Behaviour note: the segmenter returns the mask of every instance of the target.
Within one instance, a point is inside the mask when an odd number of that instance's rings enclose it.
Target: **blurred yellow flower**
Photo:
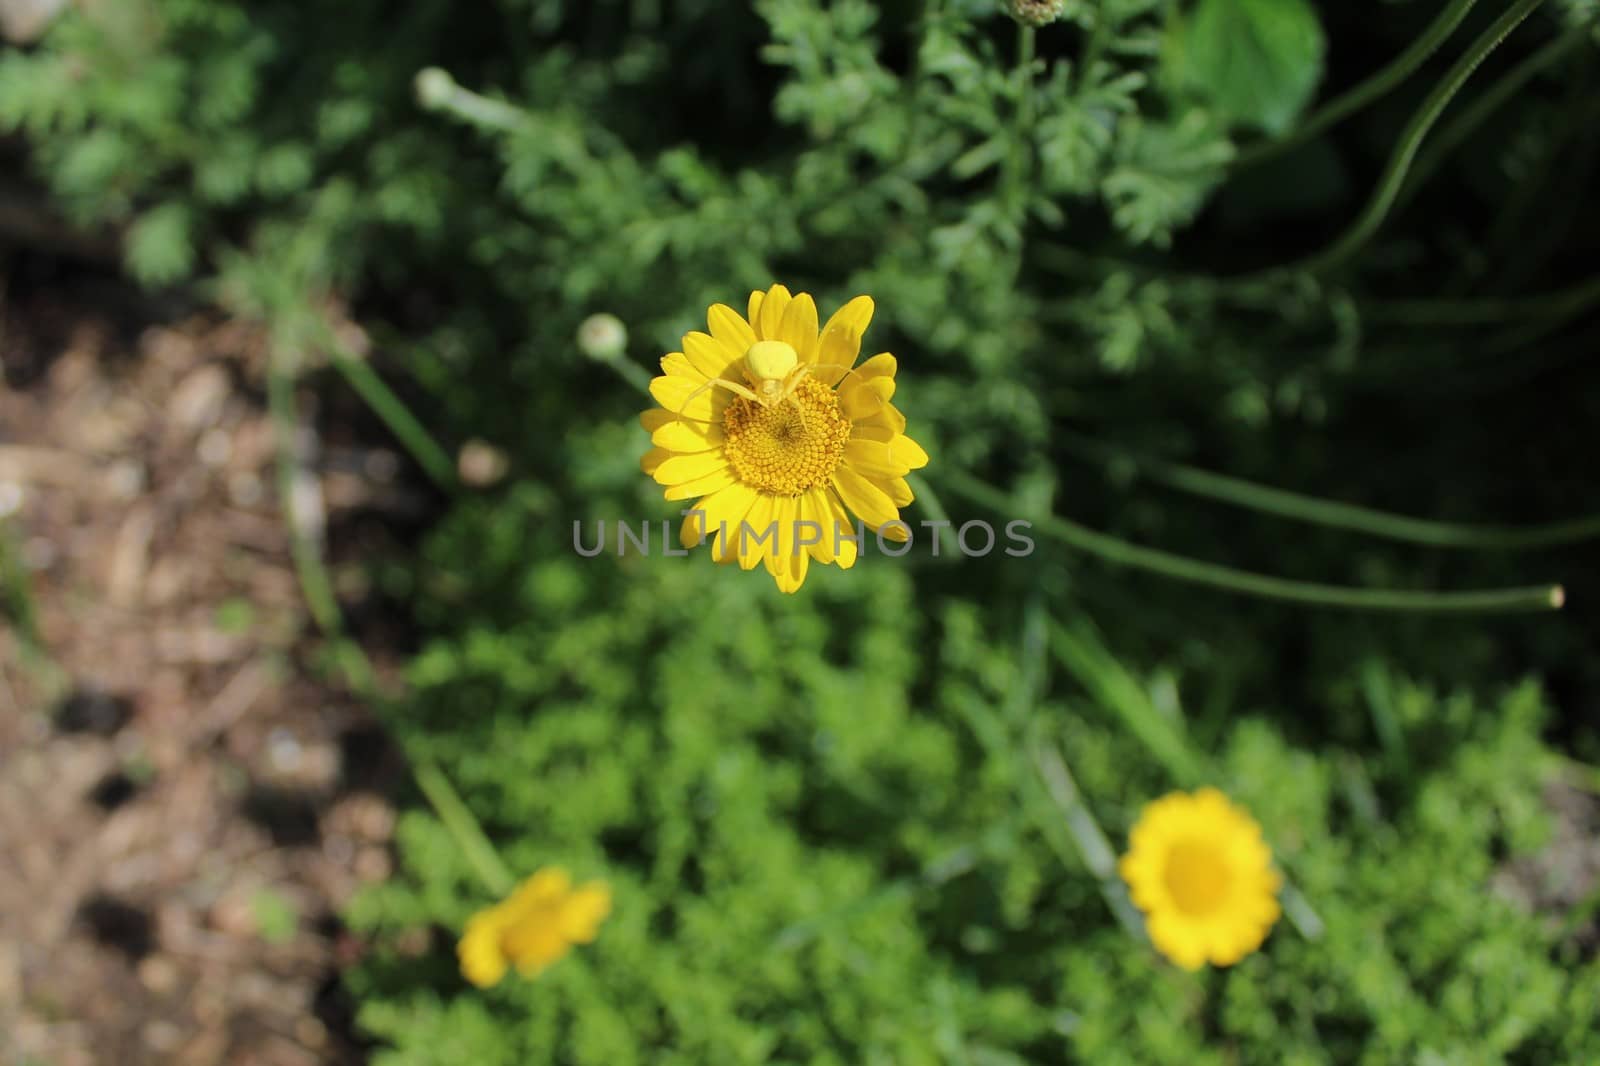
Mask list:
[[[766,292],[751,292],[745,317],[723,303],[709,307],[708,332],[684,335],[681,351],[665,356],[649,390],[660,406],[640,416],[654,446],[641,460],[641,468],[664,486],[666,500],[696,500],[679,534],[685,548],[713,538],[712,558],[750,569],[762,562],[783,592],[794,592],[804,583],[810,560],[850,568],[859,554],[852,514],[887,540],[908,541],[911,529],[899,520],[899,510],[914,499],[904,475],[927,464],[928,454],[905,434],[906,419],[892,403],[897,365],[893,355],[881,352],[857,366],[862,338],[875,308],[869,296],[854,297],[821,326],[812,296],[774,285]]]
[[[1130,834],[1130,851],[1120,860],[1119,871],[1131,890],[1133,902],[1144,912],[1150,938],[1159,951],[1183,969],[1196,970],[1207,962],[1220,966],[1232,965],[1259,948],[1281,912],[1276,897],[1282,879],[1271,866],[1271,852],[1252,816],[1213,787],[1191,793],[1173,792],[1147,805]]]
[[[538,871],[519,885],[507,899],[470,917],[457,949],[462,974],[478,988],[493,986],[503,978],[509,966],[514,966],[523,977],[534,977],[567,954],[573,944],[591,942],[611,908],[610,887],[597,881],[573,888],[566,870],[552,867]]]

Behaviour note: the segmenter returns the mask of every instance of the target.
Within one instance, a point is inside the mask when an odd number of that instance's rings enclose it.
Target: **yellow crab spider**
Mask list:
[[[751,388],[721,377],[710,379],[686,397],[676,413],[684,417],[684,409],[703,392],[713,387],[720,386],[763,407],[769,407],[787,400],[794,401],[797,410],[804,411],[792,395],[804,379],[817,369],[852,369],[835,364],[799,364],[797,351],[785,341],[763,340],[752,344],[745,354],[743,370]]]

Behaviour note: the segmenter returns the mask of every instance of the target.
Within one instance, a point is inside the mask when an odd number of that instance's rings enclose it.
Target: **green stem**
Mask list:
[[[44,640],[38,619],[37,608],[30,581],[13,533],[13,523],[7,518],[0,518],[0,584],[3,588],[4,612],[15,634],[21,662],[39,689],[34,695],[51,702],[70,687],[70,677],[52,658]]]
[[[1030,519],[1040,531],[1073,547],[1106,560],[1180,580],[1265,599],[1347,609],[1435,613],[1481,613],[1555,610],[1564,603],[1565,593],[1559,584],[1456,592],[1437,592],[1359,588],[1295,581],[1231,568],[1129,543],[1052,514],[1031,515],[1020,509],[1010,497],[977,479],[958,471],[943,474],[945,484],[968,499],[1014,518]]]
[[[1235,173],[1274,158],[1311,139],[1328,128],[1386,95],[1411,75],[1453,33],[1477,0],[1452,0],[1418,38],[1402,53],[1379,71],[1322,107],[1284,138],[1248,145],[1235,156],[1230,169]]]
[[[329,361],[374,413],[379,417],[438,487],[449,492],[457,487],[455,467],[447,453],[386,383],[365,361],[355,357],[335,346],[328,348]]]
[[[531,122],[528,114],[515,106],[479,95],[459,85],[447,71],[437,67],[429,67],[419,72],[415,79],[415,88],[419,103],[427,110],[443,112],[482,129],[507,132],[525,127]]]
[[[38,623],[35,602],[20,552],[16,548],[11,522],[7,519],[0,519],[0,576],[3,580],[6,610],[22,648],[30,655],[41,654],[44,646]]]
[[[915,495],[930,514],[934,523],[943,523],[938,526],[938,534],[941,544],[950,556],[955,557],[959,551],[953,524],[948,513],[938,495],[921,475],[914,473],[907,475],[907,481]]]
[[[294,488],[298,470],[294,448],[298,418],[295,405],[293,345],[275,343],[268,366],[268,404],[277,444],[277,485],[290,540],[291,555],[303,596],[315,624],[329,642],[331,651],[353,692],[380,709],[392,703],[379,686],[376,674],[363,650],[343,633],[343,623],[332,583],[319,551],[296,517]],[[430,758],[407,757],[417,784],[463,855],[491,894],[503,897],[515,882],[482,830],[442,772]]]
[[[1376,234],[1394,204],[1424,138],[1456,94],[1483,61],[1544,0],[1518,0],[1515,4],[1498,18],[1473,44],[1429,94],[1404,131],[1367,206],[1347,230],[1323,250],[1293,265],[1288,269],[1313,273],[1324,272],[1341,264]]]
[[[1051,632],[1056,657],[1102,707],[1114,714],[1181,787],[1193,788],[1221,777],[1205,756],[1190,745],[1177,718],[1156,708],[1144,687],[1100,641],[1088,620],[1082,620],[1073,628],[1058,623]],[[1279,867],[1284,876],[1280,897],[1286,916],[1302,936],[1311,941],[1321,937],[1325,927],[1314,909],[1288,878],[1280,857]]]
[[[909,157],[918,142],[917,137],[920,131],[923,99],[927,78],[922,56],[923,46],[929,26],[934,19],[937,0],[922,0],[918,15],[910,21],[911,54],[909,71],[906,80],[907,115],[904,138],[900,154],[901,160]]]
[[[1534,77],[1582,45],[1592,30],[1592,22],[1585,22],[1573,26],[1524,59],[1479,96],[1436,135],[1418,159],[1397,200],[1396,209],[1405,205],[1451,152],[1476,130],[1485,120],[1506,103]]]
[[[1057,436],[1066,450],[1087,458],[1129,462],[1151,480],[1187,494],[1315,525],[1348,530],[1390,540],[1442,548],[1501,550],[1523,550],[1565,545],[1600,537],[1600,515],[1523,528],[1449,523],[1408,517],[1283,490],[1183,465],[1141,456],[1082,437],[1064,433]]]
[[[1534,296],[1505,299],[1372,301],[1362,304],[1362,314],[1373,321],[1390,321],[1409,326],[1467,326],[1497,323],[1522,318],[1552,317],[1565,319],[1600,303],[1600,275],[1562,290]]]
[[[492,895],[502,897],[508,895],[515,884],[515,879],[486,837],[477,821],[438,766],[431,759],[413,762],[413,774],[417,784],[458,847]]]
[[[1141,940],[1148,940],[1142,916],[1133,903],[1118,871],[1115,851],[1085,802],[1068,767],[1057,749],[1036,739],[1029,745],[1032,761],[1047,794],[1058,809],[1082,861],[1097,882],[1102,896],[1121,925]]]
[[[1033,115],[1033,72],[1036,38],[1034,26],[1018,23],[1016,76],[1018,81],[1014,137],[1006,179],[1006,201],[1021,225],[1025,221],[1027,194],[1032,157]]]
[[[611,368],[626,382],[643,393],[649,396],[649,388],[652,377],[651,373],[638,364],[631,361],[624,354],[610,357],[603,357],[598,360]]]

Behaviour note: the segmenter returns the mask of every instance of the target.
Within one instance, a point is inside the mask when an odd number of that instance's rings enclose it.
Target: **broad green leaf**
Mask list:
[[[1203,95],[1232,124],[1258,127],[1272,134],[1284,132],[1309,100],[1322,74],[1326,37],[1308,0],[1200,0],[1190,17],[1171,23],[1167,52],[1169,69],[1180,86]]]

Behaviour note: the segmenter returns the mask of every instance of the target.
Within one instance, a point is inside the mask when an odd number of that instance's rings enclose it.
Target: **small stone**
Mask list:
[[[142,985],[151,992],[158,995],[163,995],[171,991],[176,987],[179,977],[178,967],[169,957],[162,955],[151,955],[140,961],[137,970],[138,977]]]
[[[365,847],[358,852],[354,866],[355,873],[360,880],[371,883],[381,882],[389,877],[392,871],[392,862],[387,850],[381,847]]]
[[[211,428],[201,436],[197,445],[197,456],[204,465],[215,468],[225,465],[232,455],[232,440],[228,432],[220,428]]]
[[[254,473],[241,473],[229,480],[228,489],[230,498],[236,506],[250,507],[260,503],[265,495],[262,479]]]
[[[23,545],[20,553],[24,567],[31,571],[42,571],[51,568],[60,556],[56,544],[46,537],[37,536],[28,539]]]

